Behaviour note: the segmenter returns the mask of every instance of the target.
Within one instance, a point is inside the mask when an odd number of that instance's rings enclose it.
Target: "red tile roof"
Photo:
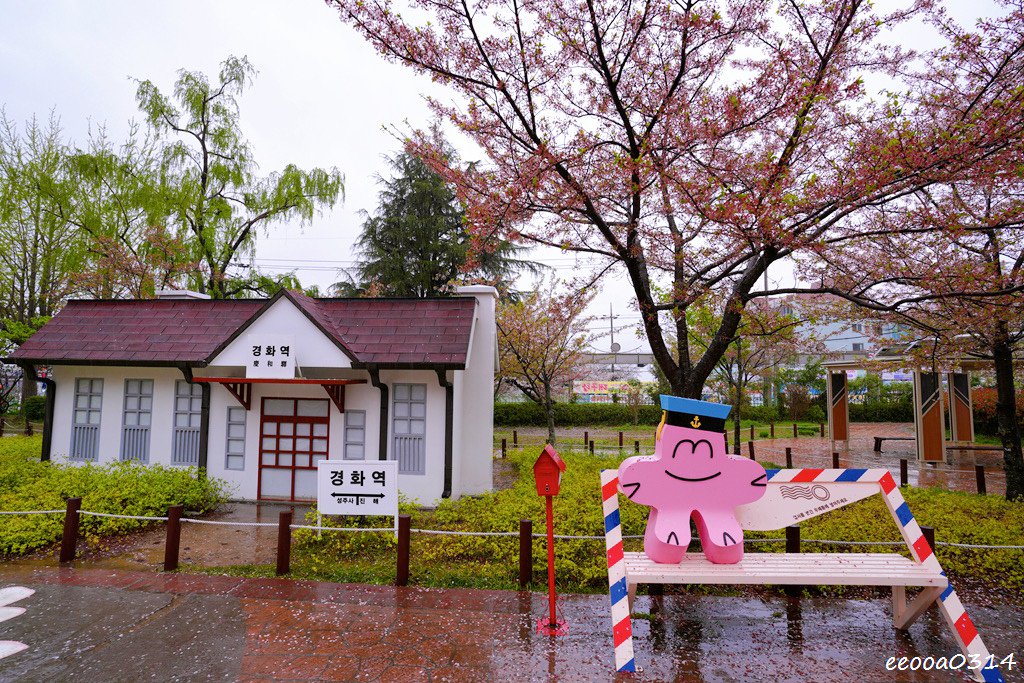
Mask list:
[[[12,360],[43,364],[204,365],[268,306],[268,300],[215,300],[69,301],[67,306],[11,355]],[[283,292],[272,300],[286,296],[359,365],[377,365],[386,367],[425,366],[465,367],[476,301],[467,297],[444,299],[314,299],[295,292]]]

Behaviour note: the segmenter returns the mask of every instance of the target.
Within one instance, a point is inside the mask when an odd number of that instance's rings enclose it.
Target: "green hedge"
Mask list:
[[[163,516],[171,504],[183,504],[187,511],[209,511],[225,499],[224,484],[216,479],[197,479],[195,468],[147,466],[124,462],[101,465],[66,465],[40,461],[41,437],[19,437],[0,438],[0,510],[13,511],[52,510],[65,509],[67,498],[82,497],[82,510],[97,512],[146,516]],[[0,515],[0,555],[24,554],[60,540],[63,526],[63,514],[42,515]],[[81,516],[80,529],[87,542],[100,536],[124,533],[145,526],[147,521]]]
[[[857,404],[851,403],[849,407],[850,422],[910,422],[914,420],[912,403],[905,403],[871,402],[873,403]]]
[[[566,427],[608,425],[623,425],[633,423],[632,411],[627,405],[621,404],[555,403],[555,419],[557,427]],[[494,425],[500,427],[547,426],[546,418],[542,407],[534,402],[522,403],[494,403]],[[640,406],[638,424],[656,426],[661,419],[661,410],[659,406],[651,405]]]
[[[628,406],[620,404],[555,403],[555,419],[557,427],[583,427],[607,425],[624,425],[632,423],[632,412]],[[546,427],[546,419],[542,407],[532,402],[517,403],[494,403],[494,424],[498,427]],[[852,422],[911,422],[913,418],[912,406],[904,403],[874,402],[874,403],[850,405],[850,418]],[[744,408],[742,419],[768,423],[773,416],[776,421],[782,421],[774,407],[757,406]],[[646,405],[640,407],[638,425],[657,426],[661,416],[660,406]]]

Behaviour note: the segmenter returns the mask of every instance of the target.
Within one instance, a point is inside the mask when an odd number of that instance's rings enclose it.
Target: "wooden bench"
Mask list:
[[[916,441],[915,437],[876,437],[874,439],[874,452],[880,453],[882,450],[882,441]]]
[[[898,629],[906,629],[933,604],[937,606],[965,657],[983,660],[990,655],[887,469],[768,469],[765,496],[757,502],[735,508],[742,529],[763,531],[780,529],[880,493],[913,557],[909,558],[893,553],[746,553],[737,564],[713,564],[701,553],[687,553],[679,564],[656,564],[643,552],[624,552],[618,500],[618,470],[604,470],[601,478],[616,668],[620,671],[637,671],[633,653],[631,612],[639,584],[788,585],[855,585],[891,587],[894,625]],[[1003,680],[996,668],[984,672],[974,671],[977,680]],[[908,604],[906,589],[922,589]]]

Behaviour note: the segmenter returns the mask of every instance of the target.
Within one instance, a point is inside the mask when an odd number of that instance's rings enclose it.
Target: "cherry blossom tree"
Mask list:
[[[996,49],[1007,68],[978,70],[949,59],[949,52],[913,53],[897,44],[908,42],[897,32],[909,19],[941,19],[930,0],[909,0],[903,8],[884,15],[866,0],[803,3],[796,0],[678,0],[657,3],[640,0],[453,0],[411,1],[409,9],[384,0],[326,0],[386,57],[407,65],[451,89],[453,102],[432,101],[433,109],[480,146],[484,159],[468,167],[454,168],[431,146],[428,134],[413,135],[408,144],[451,183],[466,206],[470,229],[480,237],[503,231],[506,237],[590,256],[598,274],[615,267],[626,272],[655,360],[676,395],[696,397],[740,330],[744,307],[765,293],[756,287],[772,263],[863,237],[871,228],[864,216],[937,184],[955,179],[1020,143],[1023,127],[1018,4],[1003,22],[1014,27]],[[700,354],[689,348],[687,310],[711,294],[721,302],[723,314]],[[981,35],[993,35],[1002,23],[978,27]],[[867,83],[882,84],[899,94],[869,88]]]
[[[586,328],[590,320],[582,315],[592,297],[585,292],[561,291],[549,282],[537,291],[523,297],[519,300],[500,303],[497,313],[498,342],[500,365],[499,374],[503,381],[513,385],[545,410],[548,429],[548,443],[556,444],[554,413],[555,393],[583,375],[583,351],[593,338]]]

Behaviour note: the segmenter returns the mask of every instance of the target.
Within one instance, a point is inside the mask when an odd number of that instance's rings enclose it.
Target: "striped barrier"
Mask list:
[[[919,565],[945,576],[940,564],[890,472],[886,469],[828,469],[804,468],[800,469],[766,469],[767,484],[877,484],[877,488],[868,488],[848,497],[842,504],[807,514],[805,519],[842,507],[880,492],[913,558]],[[635,671],[627,589],[626,569],[622,545],[622,535],[618,504],[618,485],[617,470],[603,470],[601,479],[609,573],[616,669],[620,671]],[[990,653],[952,586],[948,582],[933,601],[968,661],[989,662]],[[981,681],[1000,683],[1004,680],[999,668],[993,667],[976,669],[972,672]],[[931,605],[930,600],[910,607],[912,611],[919,613]],[[760,530],[783,527],[770,525],[753,527]],[[745,529],[750,530],[752,526],[744,523],[744,516],[738,516]],[[759,502],[744,507],[755,509]],[[762,519],[768,516],[755,515]]]
[[[617,470],[602,470],[601,477],[605,531],[614,648],[616,671],[631,672],[636,671],[633,649],[631,619],[627,588],[621,524],[618,502],[618,483]]]

